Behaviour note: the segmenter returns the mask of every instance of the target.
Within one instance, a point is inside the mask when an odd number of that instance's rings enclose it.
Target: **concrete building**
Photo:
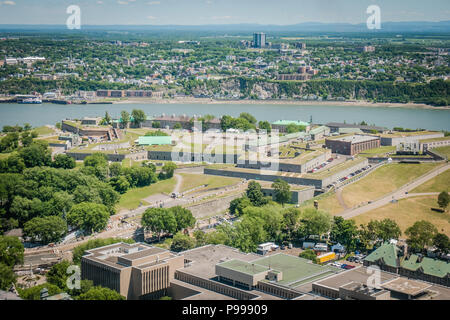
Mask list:
[[[253,36],[253,47],[256,48],[265,48],[267,44],[266,39],[266,34],[264,33],[254,33]]]
[[[89,125],[96,126],[100,124],[101,119],[100,117],[92,118],[90,118],[86,117],[82,119],[81,122],[82,125]]]
[[[169,115],[162,114],[161,116],[152,118],[152,123],[159,123],[159,127],[162,128],[174,129],[177,124],[181,125],[182,129],[191,130],[194,125],[194,121],[200,121],[201,117],[197,116],[191,117],[186,115],[176,116],[175,114]],[[205,121],[204,124],[206,127],[206,129],[221,129],[221,122],[219,118],[215,118],[208,121]]]
[[[363,135],[353,135],[340,138],[332,139],[326,139],[325,142],[326,147],[332,150],[333,153],[348,155],[352,156],[369,149],[380,148],[380,138],[375,136]]]
[[[330,135],[330,128],[326,126],[320,126],[315,128],[314,128],[309,131],[309,134],[312,140],[314,141],[323,139],[325,137]]]
[[[388,129],[384,127],[365,125],[349,124],[343,123],[331,122],[326,124],[326,126],[330,128],[331,133],[339,132],[339,129],[344,128],[356,128],[361,130],[362,132],[367,133],[371,133],[375,132],[384,133],[388,131]]]
[[[164,249],[153,247],[143,243],[127,244],[123,242],[114,244],[86,251],[81,261],[81,275],[82,279],[92,280],[95,285],[100,285],[115,290],[128,299],[133,300],[138,300],[156,299],[167,294],[168,289],[176,271],[184,267],[184,258],[182,254],[177,254]]]

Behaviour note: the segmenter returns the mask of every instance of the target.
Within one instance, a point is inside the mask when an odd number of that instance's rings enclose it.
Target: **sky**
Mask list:
[[[0,24],[55,24],[64,25],[69,16],[66,12],[68,5],[78,5],[81,10],[81,25],[201,25],[216,24],[236,24],[240,23],[286,25],[308,22],[337,23],[365,23],[369,15],[366,12],[368,5],[378,5],[381,10],[381,18],[383,22],[394,21],[439,21],[450,20],[450,0],[293,0],[77,0],[0,0]]]

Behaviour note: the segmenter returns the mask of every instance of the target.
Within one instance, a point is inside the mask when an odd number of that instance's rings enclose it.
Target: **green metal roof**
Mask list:
[[[172,138],[169,136],[140,136],[138,139],[138,144],[141,145],[171,145],[172,143]]]
[[[364,259],[370,262],[374,262],[378,261],[382,259],[386,265],[393,267],[399,267],[397,262],[398,260],[398,254],[400,250],[395,244],[386,243],[379,247]]]
[[[450,271],[450,264],[444,261],[433,259],[426,257],[425,256],[420,263],[417,255],[411,255],[409,259],[402,262],[401,266],[406,269],[413,271],[417,271],[420,267],[424,273],[429,275],[436,276],[442,278],[446,276]]]
[[[286,126],[290,124],[293,124],[303,126],[309,126],[309,124],[310,123],[301,121],[287,120],[280,120],[275,122],[274,121],[273,125],[281,125]]]
[[[239,272],[248,274],[253,275],[261,273],[269,270],[269,268],[256,264],[254,264],[240,260],[236,259],[234,259],[218,264],[219,266]]]

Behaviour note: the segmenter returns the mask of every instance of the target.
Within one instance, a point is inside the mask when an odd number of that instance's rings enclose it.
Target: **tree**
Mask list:
[[[167,233],[172,234],[176,232],[177,228],[177,222],[173,211],[161,208],[148,208],[144,213],[141,220],[142,226],[151,231],[158,234],[158,238],[160,239],[162,233]]]
[[[278,179],[272,184],[272,188],[274,188],[275,196],[275,200],[280,203],[281,203],[284,208],[284,204],[290,202],[292,197],[289,184],[285,181],[280,179]]]
[[[385,219],[381,221],[370,221],[369,224],[373,223],[376,234],[378,238],[382,240],[383,243],[392,239],[398,239],[401,235],[401,230],[397,223],[394,221],[390,219]]]
[[[11,152],[18,148],[19,142],[19,134],[16,132],[13,132],[9,133],[4,137],[0,140],[0,152]]]
[[[169,179],[173,177],[174,173],[177,168],[177,166],[175,163],[171,162],[167,162],[162,168],[161,174],[160,175],[160,179]]]
[[[293,208],[289,208],[283,212],[283,216],[282,221],[283,228],[286,232],[287,236],[287,239],[292,240],[292,236],[298,229],[299,223],[299,219],[301,215],[301,213],[299,209]]]
[[[229,211],[231,214],[235,214],[239,216],[243,214],[243,210],[249,206],[253,205],[252,204],[250,200],[250,199],[245,196],[243,196],[243,197],[235,199],[230,202],[230,206]]]
[[[65,291],[67,291],[68,290],[67,285],[67,280],[69,276],[67,272],[68,269],[71,265],[70,261],[64,260],[63,261],[59,263],[52,266],[46,275],[47,281]]]
[[[84,160],[84,166],[87,167],[99,167],[99,166],[103,167],[108,166],[108,159],[106,155],[102,153],[98,152],[96,153],[91,154],[93,155],[87,156]]]
[[[267,133],[271,133],[272,127],[271,129],[271,124],[267,121],[260,121],[258,125],[259,129],[262,130],[266,130]]]
[[[177,130],[182,129],[182,125],[180,123],[176,123],[173,128],[173,129]]]
[[[24,256],[24,247],[22,243],[18,237],[4,236],[0,236],[0,263],[7,265],[5,266],[13,267],[17,264],[22,264]]]
[[[170,249],[175,252],[179,252],[189,250],[195,247],[195,239],[192,238],[187,235],[180,233],[178,233],[174,235],[172,243]]]
[[[306,130],[306,127],[301,125],[296,125],[295,123],[291,123],[287,125],[286,130],[287,133],[290,134],[298,132],[301,132]]]
[[[47,216],[45,217],[36,217],[32,219],[25,223],[24,228],[24,236],[29,237],[34,241],[39,241],[46,244],[53,242],[59,242],[67,233],[67,225],[66,221],[61,218],[57,216]]]
[[[85,293],[80,294],[77,299],[80,300],[125,300],[125,297],[122,296],[117,292],[108,288],[103,287],[99,286],[94,286],[96,287],[93,287]]]
[[[242,118],[246,120],[250,123],[252,124],[256,124],[257,121],[255,117],[252,115],[246,112],[244,112],[240,114],[239,118]]]
[[[112,187],[118,192],[121,194],[123,194],[127,192],[130,187],[130,184],[126,177],[122,176],[118,176],[111,178],[109,182]]]
[[[320,236],[326,233],[330,230],[331,226],[331,222],[332,220],[331,216],[328,212],[317,210],[310,208],[303,210],[300,216],[301,227],[301,233],[305,236],[309,236],[316,235]]]
[[[30,146],[24,148],[18,153],[23,160],[26,167],[29,168],[39,166],[49,166],[51,163],[51,152],[48,148],[48,143],[38,140],[33,142]]]
[[[438,232],[436,227],[428,221],[423,220],[415,222],[410,228],[406,229],[405,233],[407,237],[407,243],[412,249],[416,251],[420,251],[424,250],[426,246],[428,246],[432,244],[433,239]]]
[[[110,176],[113,177],[117,177],[121,175],[122,175],[122,165],[120,163],[114,162],[109,167]]]
[[[122,128],[128,128],[128,127],[130,120],[130,114],[125,110],[121,112],[121,117],[120,121],[122,125]]]
[[[358,234],[358,230],[354,220],[346,220],[338,215],[333,218],[333,223],[330,234],[330,238],[332,241],[340,243],[346,246],[347,250],[350,251],[354,250],[356,245],[356,238]]]
[[[261,185],[255,181],[251,181],[248,186],[247,190],[246,191],[247,196],[251,202],[253,206],[261,206],[267,204],[267,200],[265,198],[261,188]]]
[[[142,110],[137,109],[133,109],[131,114],[133,119],[133,121],[136,126],[140,126],[142,122],[144,122],[147,118],[144,111]]]
[[[12,285],[16,283],[16,276],[13,270],[13,268],[2,263],[0,263],[0,290],[4,290],[6,291],[10,289]]]
[[[196,246],[199,247],[203,246],[207,244],[207,235],[204,231],[200,230],[198,230],[194,231],[194,234],[193,234],[196,241]]]
[[[438,204],[441,209],[446,210],[450,202],[450,197],[447,191],[443,191],[439,194],[438,199]]]
[[[105,114],[104,119],[103,118],[105,124],[109,125],[111,122],[111,118],[108,112],[106,110]]]
[[[261,217],[256,217],[244,215],[241,221],[237,222],[234,228],[230,230],[231,232],[231,246],[238,248],[245,252],[252,252],[256,251],[257,245],[267,240],[267,234],[264,228],[264,222]]]
[[[316,253],[311,249],[307,249],[299,254],[299,257],[302,258],[309,260],[310,260],[314,263],[316,263],[318,262]]]
[[[55,168],[72,169],[76,167],[76,163],[74,159],[71,157],[65,154],[58,154],[60,155],[56,155],[52,164],[53,167]]]
[[[106,228],[110,215],[108,210],[106,206],[102,204],[95,203],[83,202],[73,206],[67,215],[67,220],[70,225],[75,226],[85,231],[90,232],[95,232],[103,230]]]
[[[55,285],[48,283],[43,283],[45,284],[38,285],[30,288],[24,289],[22,289],[18,288],[18,291],[21,298],[27,300],[40,300],[41,296],[41,290],[45,288],[48,290],[49,297],[63,292],[64,291]]]
[[[358,238],[360,243],[363,247],[365,250],[373,248],[373,246],[377,241],[378,238],[375,229],[374,225],[370,223],[366,224],[368,225],[361,224],[359,229],[358,232]]]
[[[191,211],[180,206],[176,206],[169,209],[169,210],[173,212],[177,225],[176,232],[181,231],[185,229],[194,227],[196,220],[193,215]]]
[[[444,234],[440,233],[438,233],[434,236],[433,241],[433,245],[437,248],[440,253],[445,254],[449,253],[450,251],[450,240],[448,236]]]

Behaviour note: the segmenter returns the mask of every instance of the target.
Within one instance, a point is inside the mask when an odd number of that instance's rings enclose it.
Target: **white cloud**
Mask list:
[[[232,19],[234,17],[230,16],[212,16],[211,19],[216,20]]]
[[[147,5],[158,5],[162,2],[158,1],[152,1],[147,3],[149,4]]]
[[[127,5],[130,3],[127,1],[118,0],[117,3],[121,5]]]
[[[13,1],[8,1],[10,0],[1,2],[0,3],[7,5],[12,5],[12,6],[17,4]]]
[[[157,19],[156,17],[152,16],[147,16],[147,20],[148,19],[152,20]]]
[[[97,1],[97,4],[103,4],[105,2],[101,1]]]

